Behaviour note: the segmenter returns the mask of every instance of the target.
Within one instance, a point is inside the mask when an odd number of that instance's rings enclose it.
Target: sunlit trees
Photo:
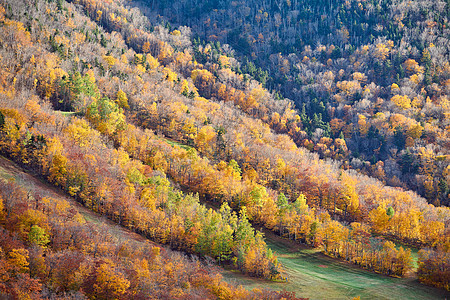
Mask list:
[[[65,9],[50,11],[40,27],[30,18],[30,32],[41,37],[28,40],[45,46],[28,54],[11,43],[2,49],[0,82],[2,89],[0,146],[3,153],[38,173],[91,209],[154,240],[187,252],[213,257],[223,264],[231,263],[250,275],[277,278],[279,270],[276,259],[267,248],[261,234],[250,225],[263,226],[285,237],[320,247],[328,254],[386,274],[399,276],[408,271],[407,253],[387,243],[367,241],[370,233],[412,244],[434,247],[442,243],[448,211],[429,206],[418,195],[384,187],[380,182],[345,169],[354,168],[396,186],[417,185],[417,190],[431,199],[442,201],[449,195],[446,185],[445,130],[436,120],[444,124],[446,104],[439,77],[424,85],[426,71],[421,74],[422,66],[431,66],[434,50],[429,46],[430,57],[419,52],[425,59],[410,61],[406,50],[399,54],[393,41],[380,38],[358,47],[339,45],[302,45],[291,55],[281,50],[270,56],[270,31],[255,37],[247,47],[265,44],[268,62],[278,74],[272,76],[248,62],[238,63],[229,47],[215,43],[190,45],[187,30],[156,27],[149,33],[146,19],[136,10],[130,11],[116,2],[77,1],[93,18],[81,17],[71,4],[65,4],[73,14],[65,23],[57,21]],[[20,236],[36,246],[59,247],[82,244],[81,238],[72,242],[61,226],[51,231],[36,209],[24,209],[20,221]],[[98,284],[119,298],[128,296],[124,290],[135,288],[126,268],[95,260],[104,271],[84,270],[92,278],[107,278]],[[304,101],[304,107],[296,112],[292,102],[270,92],[250,77],[267,80],[268,86]],[[200,199],[222,207],[219,212],[207,209],[199,204]],[[343,29],[338,34],[343,41],[354,38]],[[293,22],[280,13],[278,26]],[[20,64],[9,58],[26,53]],[[260,22],[268,22],[271,16],[260,13]],[[170,182],[195,195],[182,194]],[[49,107],[50,101],[54,108],[71,112],[58,113]],[[342,162],[324,161],[318,158],[336,158]],[[103,298],[99,288],[89,292]],[[170,295],[183,296],[180,291],[169,291]],[[316,151],[319,155],[312,154],[300,146]],[[72,48],[69,37],[78,40]],[[223,32],[231,41],[237,38]],[[382,249],[385,260],[376,252]],[[100,245],[94,251],[106,251]],[[171,264],[168,274],[177,268]],[[401,172],[412,174],[404,179]]]
[[[426,249],[419,251],[419,263],[418,276],[421,281],[425,283],[450,290],[450,277],[449,270],[450,258],[448,250],[440,250]]]

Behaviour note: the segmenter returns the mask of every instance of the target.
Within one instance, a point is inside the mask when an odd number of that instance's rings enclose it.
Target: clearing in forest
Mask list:
[[[267,288],[279,290],[295,291],[298,296],[313,299],[350,299],[359,296],[363,299],[450,299],[450,294],[444,290],[431,287],[421,284],[414,278],[396,278],[374,273],[326,256],[316,249],[303,247],[297,243],[279,237],[269,231],[265,231],[266,242],[271,249],[275,251],[289,278],[289,282],[270,282],[245,276],[228,270],[222,274],[227,280],[241,284],[247,289],[260,288]]]
[[[421,284],[414,278],[394,278],[373,273],[325,256],[317,250],[306,248],[296,243],[281,238],[266,230],[266,241],[270,248],[276,252],[280,261],[283,265],[289,278],[289,282],[271,282],[266,280],[252,278],[237,272],[226,271],[222,272],[226,280],[242,284],[246,289],[261,288],[267,288],[281,290],[295,291],[297,296],[306,297],[312,299],[350,299],[359,295],[363,299],[450,299],[450,294],[444,290],[430,287]],[[74,205],[87,221],[99,224],[103,224],[102,228],[107,229],[109,233],[119,239],[132,239],[142,242],[150,242],[141,236],[122,227],[82,206],[72,198],[67,196],[61,191],[25,172],[14,163],[0,156],[0,179],[7,180],[13,180],[18,184],[30,191],[44,197],[62,198]]]

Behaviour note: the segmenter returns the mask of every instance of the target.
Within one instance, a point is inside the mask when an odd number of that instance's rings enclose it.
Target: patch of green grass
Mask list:
[[[70,112],[64,111],[60,111],[61,114],[65,116],[68,116],[77,115],[77,112]]]
[[[266,281],[247,277],[241,274],[227,271],[222,274],[229,281],[243,285],[246,289],[261,288],[267,288],[279,290],[295,291],[298,297],[306,297],[312,299],[350,299],[359,296],[363,299],[442,299],[449,298],[450,294],[443,290],[430,287],[421,284],[414,278],[393,278],[361,269],[347,263],[327,257],[315,249],[295,247],[287,243],[280,242],[279,238],[267,234],[266,242],[270,248],[276,252],[279,260],[285,268],[289,281],[284,283]]]
[[[181,148],[186,150],[190,150],[192,147],[181,143],[167,138],[165,138],[159,137],[173,147],[177,146]]]
[[[418,255],[419,249],[417,248],[412,247],[396,242],[394,242],[396,246],[397,250],[398,249],[401,247],[403,247],[405,249],[409,249],[411,250],[412,266],[413,270],[416,272],[418,268],[418,259],[419,259]]]

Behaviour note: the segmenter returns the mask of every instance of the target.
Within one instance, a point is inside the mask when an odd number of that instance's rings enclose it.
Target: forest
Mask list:
[[[260,1],[250,9],[247,2],[230,1],[153,1],[133,2],[118,0],[0,0],[0,153],[65,193],[89,210],[162,246],[118,242],[89,223],[66,202],[27,192],[13,182],[0,184],[0,267],[3,272],[0,282],[0,295],[36,299],[40,297],[106,299],[148,298],[297,299],[295,293],[264,290],[249,291],[226,283],[215,272],[216,267],[233,268],[247,275],[274,281],[288,280],[285,271],[257,228],[265,228],[282,237],[322,250],[326,255],[381,274],[400,277],[413,273],[411,247],[420,248],[417,276],[422,283],[450,290],[449,134],[450,130],[448,36],[447,21],[450,3],[417,1],[408,6],[390,1],[347,1],[338,6],[332,1],[306,5],[301,1]]]
[[[198,51],[205,46],[199,41],[209,41],[212,46],[210,55],[218,61],[221,54],[236,57],[241,63],[232,64],[231,68],[239,74],[247,74],[275,93],[274,97],[285,97],[292,100],[300,117],[299,132],[289,132],[289,128],[281,128],[277,123],[270,127],[281,133],[288,133],[297,145],[313,150],[323,158],[332,158],[341,162],[344,169],[354,169],[378,179],[387,185],[414,190],[433,204],[449,206],[449,106],[449,28],[450,9],[448,1],[390,1],[386,0],[318,1],[265,0],[259,1],[202,1],[202,5],[194,1],[142,1],[136,1],[151,20],[162,22],[169,28],[184,25],[190,26],[194,40],[194,48]],[[204,55],[195,53],[195,60],[204,62]],[[342,144],[345,139],[345,148],[340,148],[335,143]]]

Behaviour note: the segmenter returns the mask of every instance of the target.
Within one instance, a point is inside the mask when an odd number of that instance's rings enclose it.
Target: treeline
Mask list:
[[[450,257],[447,243],[446,248],[442,248],[436,251],[431,249],[426,249],[419,251],[419,263],[418,276],[421,281],[427,284],[433,285],[441,288],[445,288],[446,290],[450,290],[450,275],[448,270],[450,269]]]
[[[299,149],[287,135],[275,134],[269,127],[291,128],[298,133],[301,119],[289,106],[289,101],[274,101],[268,92],[254,82],[248,82],[227,67],[231,63],[223,56],[221,65],[210,63],[200,65],[194,61],[188,43],[177,50],[163,39],[174,45],[184,39],[180,31],[171,33],[160,27],[155,27],[153,33],[141,31],[147,26],[138,11],[126,9],[116,3],[79,1],[91,18],[111,29],[111,22],[116,21],[113,34],[100,30],[96,24],[78,14],[74,6],[40,2],[28,13],[48,26],[49,38],[42,34],[38,23],[31,23],[28,30],[18,22],[9,24],[6,32],[26,38],[14,39],[2,49],[3,57],[19,58],[23,66],[11,68],[15,60],[5,60],[2,111],[4,116],[2,150],[17,160],[34,168],[89,207],[124,225],[177,249],[213,256],[220,262],[232,262],[248,273],[269,278],[280,277],[276,261],[265,245],[260,234],[253,231],[247,218],[287,237],[324,248],[327,253],[386,274],[403,275],[410,267],[409,251],[393,248],[392,243],[369,237],[372,232],[413,244],[434,246],[448,242],[449,236],[444,224],[449,217],[448,209],[434,207],[413,193],[385,187],[378,181],[350,172],[340,170],[336,162],[324,162],[304,149]],[[220,205],[226,202],[218,213],[200,206],[196,197],[182,195],[168,184],[164,172],[183,186]],[[56,113],[45,103],[51,102],[54,107],[74,111],[85,119],[67,118]],[[224,94],[235,98],[219,102],[198,95],[213,96],[224,90]],[[40,35],[54,55],[38,48],[38,40],[32,37]],[[173,147],[163,138],[162,134],[190,146]],[[27,23],[28,17],[15,14],[11,14]],[[42,98],[41,103],[31,95],[35,92]],[[142,52],[138,53],[127,48],[127,44]],[[25,53],[20,43],[29,43]],[[228,81],[216,80],[221,74]],[[242,212],[237,216],[230,208]],[[275,120],[269,126],[267,118]],[[156,133],[141,128],[153,128]],[[207,57],[209,50],[203,49]]]

